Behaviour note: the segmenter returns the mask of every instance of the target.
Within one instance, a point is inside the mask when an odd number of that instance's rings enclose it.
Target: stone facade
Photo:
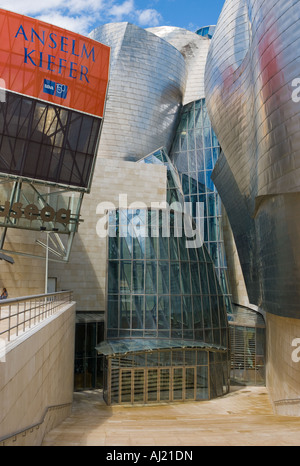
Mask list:
[[[16,340],[7,344],[5,360],[0,363],[0,444],[9,445],[23,445],[38,446],[42,441],[44,434],[67,416],[70,412],[73,396],[73,385],[74,371],[73,367],[74,349],[75,303],[71,303],[52,317],[37,325]],[[14,434],[23,430],[26,432],[9,439],[10,434]],[[39,424],[39,429],[27,429],[31,426]],[[49,412],[55,408],[56,412],[49,416]],[[2,439],[8,437],[7,441]]]

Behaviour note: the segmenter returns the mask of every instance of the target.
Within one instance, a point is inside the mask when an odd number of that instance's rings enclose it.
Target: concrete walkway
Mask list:
[[[176,403],[168,405],[144,406],[117,406],[109,407],[104,404],[101,391],[74,393],[74,401],[72,414],[60,425],[47,434],[42,446],[167,446],[171,447],[198,446],[300,446],[300,418],[274,416],[266,388],[261,387],[233,387],[230,394],[224,397],[213,400],[201,402]]]

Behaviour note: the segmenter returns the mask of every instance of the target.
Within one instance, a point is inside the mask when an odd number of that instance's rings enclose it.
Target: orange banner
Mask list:
[[[104,107],[109,76],[110,48],[98,42],[77,34],[28,17],[0,9],[0,85],[8,90],[92,115],[103,117]]]

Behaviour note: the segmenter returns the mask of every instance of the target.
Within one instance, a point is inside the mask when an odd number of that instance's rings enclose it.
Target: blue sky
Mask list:
[[[203,26],[216,24],[225,0],[120,0],[24,0],[0,0],[0,7],[12,11],[34,17],[81,34],[87,34],[94,28],[104,23],[119,21],[127,21],[144,28],[158,26],[173,26],[180,27],[194,31]]]

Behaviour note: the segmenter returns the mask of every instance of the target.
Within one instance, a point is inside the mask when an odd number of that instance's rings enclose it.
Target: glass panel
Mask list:
[[[131,291],[131,280],[132,282],[131,275],[131,269],[132,263],[129,261],[121,261],[120,270],[120,292],[123,293],[130,293]]]
[[[191,271],[192,291],[193,295],[199,295],[201,294],[200,283],[199,275],[198,264],[197,262],[192,262],[190,263]]]
[[[148,401],[157,401],[158,397],[158,370],[156,369],[150,370],[148,370],[147,377],[147,391]]]
[[[111,370],[111,390],[110,388],[111,396],[111,402],[114,403],[119,403],[119,370],[117,369],[115,370]]]
[[[133,240],[133,259],[142,259],[144,258],[145,250],[145,238],[141,236],[137,237],[133,237],[132,242]]]
[[[144,296],[133,296],[132,299],[132,329],[142,329],[144,328],[143,324],[144,320]]]
[[[182,304],[183,326],[184,329],[193,329],[193,315],[192,304],[192,300],[190,296],[183,296],[182,300]]]
[[[202,296],[203,306],[203,312],[204,328],[206,329],[211,328],[212,325],[211,320],[210,300],[209,296]]]
[[[177,369],[173,369],[173,400],[182,400],[183,398],[183,369],[181,368],[175,368]]]
[[[131,296],[129,295],[124,295],[120,297],[120,328],[123,329],[128,329],[132,326],[130,324],[131,304]]]
[[[159,244],[159,255],[160,259],[164,259],[168,260],[169,259],[168,246],[168,237],[163,237],[162,234],[163,234],[161,230],[160,233],[160,237],[158,238]],[[165,235],[167,231],[167,227],[165,226],[164,225],[163,232],[165,228],[166,229],[165,231]]]
[[[161,369],[160,372],[160,400],[163,401],[169,401],[170,397],[170,369]]]
[[[145,255],[147,259],[156,259],[157,257],[157,242],[158,238],[154,237],[154,236],[152,233],[150,228],[149,228],[148,232],[148,236],[149,237],[145,238]]]
[[[118,268],[119,263],[110,261],[108,265],[108,292],[111,293],[117,293],[119,292],[118,285],[118,274],[119,266]]]
[[[208,170],[212,170],[213,168],[213,162],[212,153],[211,149],[205,149],[205,161],[206,169]]]
[[[134,402],[144,402],[144,381],[145,377],[144,370],[135,370],[134,373]]]
[[[190,189],[189,182],[189,178],[187,174],[183,174],[182,177],[182,184],[183,194],[188,195],[190,193],[189,190]]]
[[[209,298],[211,298],[211,304],[212,320],[212,324],[214,328],[219,327],[220,325],[219,319],[218,302],[218,297],[213,295]]]
[[[195,329],[199,329],[203,327],[202,316],[202,303],[201,296],[197,295],[194,295],[193,298],[193,302],[194,322],[194,327]]]
[[[170,238],[170,260],[174,260],[178,261],[179,259],[178,245],[177,238],[172,235]],[[177,229],[176,231],[178,231]]]
[[[189,263],[187,262],[181,262],[181,273],[182,293],[185,294],[191,294],[190,272]]]
[[[197,365],[207,365],[208,363],[208,355],[207,351],[199,350],[197,352]]]
[[[109,259],[118,259],[119,246],[118,245],[118,238],[111,235],[115,232],[115,226],[110,226],[110,230],[109,245]]]
[[[185,261],[189,259],[188,254],[188,250],[186,246],[186,237],[184,236],[180,237],[182,238],[178,238],[180,253],[181,261]]]
[[[136,365],[141,367],[145,367],[146,363],[146,354],[144,353],[140,353],[142,354],[136,354],[135,357],[135,363]]]
[[[181,296],[171,296],[171,321],[172,337],[175,338],[181,338],[182,336],[182,317],[181,300]]]
[[[181,292],[180,279],[180,270],[179,263],[175,262],[170,264],[170,290],[172,294],[175,293],[179,293]]]
[[[132,373],[130,370],[128,371],[123,370],[121,373],[121,402],[127,403],[125,402],[131,402],[131,385]]]
[[[185,365],[191,366],[192,365],[196,365],[196,351],[194,350],[185,350]]]
[[[169,296],[159,296],[158,299],[158,328],[161,329],[166,329],[166,330],[170,328],[170,315],[169,300]]]
[[[144,291],[144,263],[142,262],[134,261],[133,264],[133,293],[143,293]]]
[[[203,399],[207,399],[209,398],[208,391],[208,370],[207,366],[203,366],[201,367],[197,367],[197,386],[196,399],[199,400]]]
[[[210,290],[210,294],[217,294],[216,284],[215,280],[216,280],[215,274],[214,267],[212,263],[208,263],[207,266],[208,275]]]
[[[161,351],[160,354],[160,366],[170,366],[171,364],[171,351]]]
[[[185,379],[185,399],[195,399],[195,368],[186,368]]]
[[[215,217],[218,215],[217,208],[217,198],[215,194],[208,194],[207,197],[207,211],[208,209],[207,215],[210,217]]]
[[[184,351],[182,350],[174,350],[172,353],[172,362],[173,366],[183,366],[184,364]]]
[[[209,230],[209,237],[210,241],[216,241],[219,239],[218,236],[218,222],[216,217],[212,218],[209,218],[208,222]]]
[[[202,265],[201,267],[200,276],[202,292],[204,294],[209,294],[207,279],[206,266],[207,265]]]
[[[149,261],[147,262],[146,263],[146,274],[145,293],[148,294],[155,294],[157,291],[157,262],[155,261]]]
[[[146,296],[145,299],[145,329],[156,329],[157,325],[157,299],[156,295],[154,296]]]
[[[216,398],[218,395],[219,377],[218,370],[217,372],[218,365],[214,364],[210,364],[210,398]]]
[[[121,232],[125,231],[121,228],[120,229],[120,258],[123,259],[130,259],[132,254],[132,238],[131,236],[127,236],[123,237]]]
[[[107,320],[108,318],[107,324],[108,328],[118,329],[118,295],[109,295],[108,298],[108,303],[107,316],[108,314]]]
[[[147,353],[147,365],[153,367],[158,366],[158,353],[156,350],[155,352],[149,353]]]
[[[169,263],[167,262],[159,262],[158,267],[158,293],[161,294],[169,294]]]

